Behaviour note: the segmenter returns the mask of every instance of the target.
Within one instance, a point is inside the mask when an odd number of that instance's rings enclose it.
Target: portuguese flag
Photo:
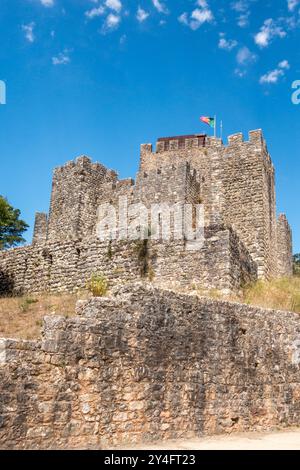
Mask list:
[[[201,121],[213,128],[215,128],[215,118],[203,116],[201,118],[200,116],[200,121]]]

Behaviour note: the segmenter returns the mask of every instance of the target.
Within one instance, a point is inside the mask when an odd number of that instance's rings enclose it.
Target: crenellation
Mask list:
[[[152,153],[153,149],[152,151],[152,144],[141,144],[140,149],[141,153]]]
[[[156,153],[161,153],[165,151],[165,142],[157,142],[156,145]]]
[[[259,129],[255,130],[249,131],[249,141],[254,144],[257,144],[262,145],[264,142],[263,133],[261,129]]]
[[[244,138],[242,133],[237,133],[230,136],[228,136],[228,145],[233,145],[237,144],[242,143],[244,142]]]
[[[93,164],[91,158],[85,155],[81,155],[75,159],[75,165],[78,165],[82,167],[87,167]]]
[[[223,142],[221,138],[213,137],[207,137],[206,140],[206,147],[223,147]]]

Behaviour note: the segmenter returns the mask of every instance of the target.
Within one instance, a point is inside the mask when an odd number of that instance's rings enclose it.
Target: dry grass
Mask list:
[[[294,276],[290,278],[275,279],[270,281],[259,281],[245,288],[242,295],[242,301],[248,304],[260,306],[273,309],[291,311],[300,313],[300,276]]]
[[[11,337],[27,339],[39,338],[41,332],[42,320],[45,315],[62,315],[68,317],[75,316],[75,305],[78,299],[85,299],[92,295],[84,290],[76,294],[54,294],[30,295],[22,297],[14,297],[0,298],[0,337]],[[194,286],[193,291],[200,295],[204,295],[211,298],[228,300],[274,309],[292,311],[300,313],[300,276],[295,276],[291,278],[279,279],[275,279],[271,281],[260,281],[248,286],[238,295],[225,296],[217,290],[205,291]],[[180,292],[186,292],[185,289]]]
[[[75,305],[78,299],[86,298],[88,294],[85,291],[77,294],[52,294],[30,295],[22,297],[10,297],[0,298],[0,337],[6,337],[28,339],[40,338],[43,317],[46,315],[61,315],[70,317],[75,315]]]
[[[288,278],[274,279],[270,281],[265,281],[261,280],[247,286],[238,294],[234,295],[225,296],[219,291],[215,289],[205,291],[196,287],[195,291],[198,295],[221,300],[227,300],[237,302],[278,310],[292,311],[293,312],[300,313],[300,276],[294,276]]]
[[[192,292],[198,295],[218,300],[225,300],[263,307],[278,310],[292,311],[293,312],[300,313],[300,276],[297,275],[289,278],[274,279],[270,281],[265,281],[261,280],[247,286],[243,290],[237,294],[225,295],[220,291],[216,289],[209,290],[201,288],[201,286],[193,285]],[[191,289],[187,288],[178,289],[178,286],[175,290],[181,293],[187,293],[191,292]]]

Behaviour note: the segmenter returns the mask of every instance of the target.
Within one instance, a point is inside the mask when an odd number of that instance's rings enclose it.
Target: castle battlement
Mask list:
[[[162,137],[157,139],[155,152],[153,152],[153,147],[151,143],[141,144],[141,153],[161,153],[169,151],[171,152],[175,150],[183,151],[191,149],[199,149],[213,147],[226,147],[221,138],[208,136],[205,134],[191,134],[193,135],[188,135],[169,137]],[[236,133],[228,136],[228,146],[245,143],[252,144],[266,149],[266,143],[264,139],[262,129],[249,131],[248,140],[245,140],[243,133]]]

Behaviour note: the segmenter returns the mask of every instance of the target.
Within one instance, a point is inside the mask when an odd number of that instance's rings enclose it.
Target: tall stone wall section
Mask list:
[[[48,229],[48,215],[45,213],[37,212],[35,216],[35,220],[32,243],[34,244],[38,244],[46,242],[48,234],[47,235]]]
[[[229,137],[229,145],[224,150],[222,161],[224,169],[222,178],[224,187],[225,201],[224,210],[225,220],[232,226],[246,246],[258,266],[258,275],[262,278],[270,278],[277,275],[276,222],[276,209],[274,175],[274,169],[263,138],[261,131],[252,131],[249,136],[249,141],[244,142],[242,133]]]
[[[140,170],[137,177],[135,192],[135,200],[144,204],[148,207],[152,204],[158,203],[179,204],[189,203],[193,204],[197,203],[197,195],[199,204],[200,192],[200,184],[197,180],[196,175],[196,170],[192,169],[187,161],[175,162],[169,165],[162,165],[156,168],[150,168],[144,171]]]
[[[197,436],[298,426],[300,417],[299,399],[300,395],[300,322],[298,314],[268,310],[243,305],[217,301],[137,286],[123,288],[114,298],[94,299],[77,304],[77,318],[45,317],[42,341],[0,340],[0,449],[103,448],[167,439],[190,438]]]
[[[178,140],[171,141],[168,149],[166,151],[162,142],[157,142],[155,151],[154,152],[151,144],[143,144],[141,148],[140,167],[138,177],[138,182],[142,179],[144,174],[152,174],[156,172],[163,172],[165,168],[168,172],[170,189],[176,184],[173,170],[188,163],[190,172],[198,186],[194,191],[196,203],[202,202],[204,204],[205,218],[205,225],[221,224],[223,222],[222,213],[222,205],[223,201],[220,159],[220,151],[222,148],[221,139],[207,138],[206,143],[206,147],[199,146],[197,138],[192,139],[190,138],[185,140],[184,145],[180,145]],[[193,184],[186,187],[193,188]]]
[[[85,288],[92,274],[103,273],[107,278],[111,287],[140,279],[151,280],[159,285],[180,286],[184,285],[219,289],[227,293],[238,290],[244,282],[255,281],[257,274],[256,266],[246,249],[231,230],[223,226],[205,228],[203,248],[195,251],[187,250],[186,242],[182,240],[162,243],[154,240],[149,240],[145,248],[143,241],[115,241],[100,242],[96,237],[86,240],[67,240],[18,248],[0,253],[0,294],[20,294],[46,292],[69,291]]]
[[[280,276],[289,276],[293,274],[293,268],[292,245],[292,232],[286,217],[285,214],[280,214],[277,223],[277,240],[278,262],[278,272]]]

